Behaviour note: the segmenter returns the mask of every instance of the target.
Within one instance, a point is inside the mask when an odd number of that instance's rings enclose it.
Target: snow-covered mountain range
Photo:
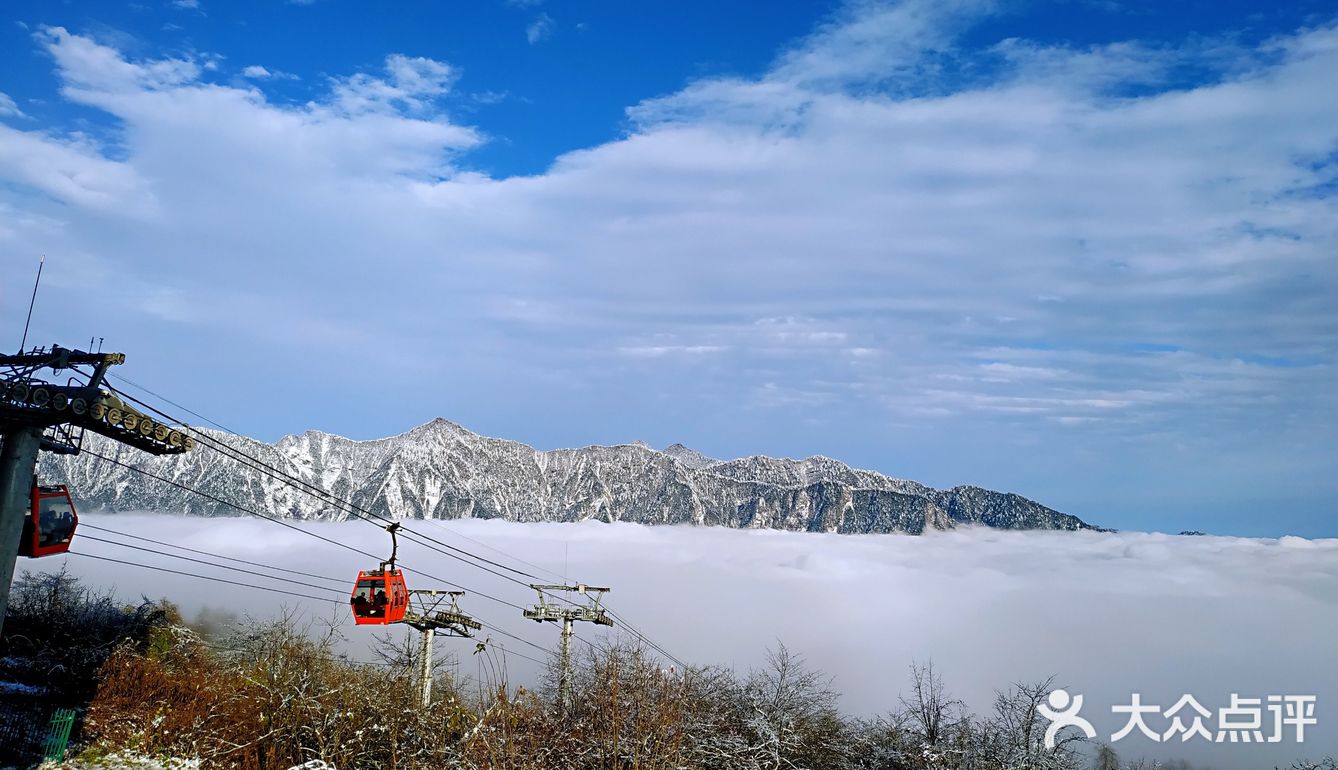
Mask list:
[[[755,456],[721,462],[677,444],[658,451],[642,443],[540,451],[518,442],[478,435],[440,418],[396,437],[360,442],[316,431],[285,437],[273,445],[214,431],[213,437],[360,508],[394,518],[499,518],[527,522],[598,520],[848,533],[913,533],[971,523],[1009,529],[1092,529],[1087,523],[1014,494],[963,486],[942,490],[864,470],[821,456],[798,460]],[[184,456],[153,457],[89,433],[80,456],[43,455],[39,469],[44,482],[67,483],[81,510],[152,510],[208,515],[237,515],[236,509],[188,490],[194,490],[271,515],[341,521],[349,513],[225,456],[202,443]],[[174,481],[179,487],[94,457],[95,453]]]

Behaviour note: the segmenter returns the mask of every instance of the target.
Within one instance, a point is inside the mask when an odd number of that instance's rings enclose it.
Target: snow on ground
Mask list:
[[[200,760],[157,757],[150,757],[132,752],[116,752],[108,754],[91,753],[85,758],[72,759],[59,763],[46,762],[39,766],[39,770],[199,770],[202,766]]]
[[[23,683],[7,681],[0,681],[0,695],[23,695],[34,696],[43,694],[45,690],[44,688]]]
[[[1083,713],[1106,739],[1123,725],[1109,710],[1139,692],[1144,702],[1168,706],[1187,693],[1211,710],[1228,705],[1232,692],[1247,696],[1315,694],[1319,724],[1308,729],[1304,746],[1183,743],[1170,748],[1129,737],[1115,745],[1122,755],[1177,756],[1227,769],[1287,765],[1296,757],[1338,754],[1338,673],[1331,646],[1338,633],[1338,539],[1186,537],[1141,533],[1008,532],[978,529],[915,537],[892,535],[863,536],[610,524],[519,524],[496,521],[459,521],[445,525],[411,521],[409,528],[491,558],[505,560],[475,540],[539,566],[515,565],[547,581],[568,577],[613,588],[608,604],[681,658],[745,669],[760,662],[767,646],[782,641],[832,676],[849,712],[871,714],[895,708],[911,660],[934,660],[949,688],[977,711],[988,710],[994,689],[1055,674],[1062,685],[1086,698]],[[22,568],[69,569],[128,598],[167,596],[182,605],[188,618],[205,608],[271,618],[284,605],[340,623],[353,656],[370,660],[371,631],[351,625],[345,598],[356,570],[376,566],[368,559],[261,520],[94,514],[82,517],[88,523],[221,554],[342,579],[325,603],[76,557],[23,561]],[[412,587],[441,587],[412,570],[421,570],[522,606],[534,600],[533,591],[403,541],[400,553]],[[465,611],[547,648],[556,641],[556,629],[522,620],[519,611],[473,594],[461,599]],[[229,573],[85,540],[75,550],[306,593],[317,591],[239,572]],[[385,532],[365,522],[303,524],[299,526],[385,558],[390,548]],[[538,667],[515,657],[509,667],[514,682],[531,682]],[[477,658],[461,653],[460,674],[472,674]],[[538,658],[544,653],[492,635],[493,639]],[[590,639],[603,632],[579,628]]]

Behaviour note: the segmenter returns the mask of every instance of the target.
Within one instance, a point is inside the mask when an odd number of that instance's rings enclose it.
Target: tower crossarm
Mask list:
[[[410,590],[411,608],[405,615],[404,622],[417,629],[439,631],[455,636],[471,637],[473,631],[482,630],[482,624],[461,610],[458,605],[458,598],[464,592],[456,591]]]
[[[10,427],[26,426],[40,428],[68,426],[95,432],[122,443],[155,455],[180,454],[193,448],[195,441],[182,427],[162,422],[127,404],[112,391],[101,386],[107,367],[125,362],[122,353],[86,353],[53,346],[50,351],[43,349],[16,355],[0,355],[0,424]],[[81,374],[82,384],[72,377],[65,383],[51,382],[35,376],[38,369],[49,368],[55,374],[76,365],[94,365],[93,375]],[[61,431],[53,431],[44,444],[44,448],[71,454],[78,452],[78,444],[63,440]]]
[[[58,371],[74,366],[90,365],[95,367],[94,377],[89,383],[94,386],[100,384],[101,377],[109,366],[124,364],[126,359],[124,353],[92,353],[64,348],[58,345],[52,345],[51,349],[40,348],[16,354],[0,354],[0,368],[8,368],[31,371],[41,368],[49,368]]]
[[[538,603],[523,611],[523,616],[536,622],[581,621],[604,625],[613,626],[613,622],[599,605],[600,598],[611,589],[604,587],[594,587],[583,584],[569,585],[548,585],[534,584],[529,586],[538,593]],[[594,597],[594,606],[561,606],[547,602],[545,593],[558,591],[586,594]]]

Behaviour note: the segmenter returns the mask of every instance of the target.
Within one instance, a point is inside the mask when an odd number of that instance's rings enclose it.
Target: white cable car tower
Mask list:
[[[600,625],[613,626],[614,622],[608,616],[605,610],[599,606],[604,594],[611,590],[606,587],[594,587],[583,584],[569,585],[545,585],[533,584],[529,586],[538,592],[538,603],[530,608],[523,611],[524,617],[539,622],[562,622],[560,649],[558,689],[558,705],[560,713],[569,715],[571,703],[570,646],[574,621],[591,622]],[[592,596],[594,604],[586,606],[560,606],[546,600],[545,593],[554,591],[572,592]]]

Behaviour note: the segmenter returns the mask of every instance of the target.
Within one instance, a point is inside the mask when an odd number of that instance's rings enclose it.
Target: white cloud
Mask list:
[[[526,39],[532,45],[547,39],[552,36],[555,28],[555,24],[553,18],[546,13],[541,13],[533,19],[531,23],[526,27]]]
[[[341,109],[351,114],[374,112],[396,114],[401,110],[419,112],[431,106],[434,100],[448,93],[458,74],[448,65],[428,58],[394,54],[385,58],[386,79],[360,74],[344,79],[336,80],[333,89],[335,104]]]
[[[828,21],[801,43],[782,55],[766,80],[810,87],[826,88],[902,78],[909,81],[933,80],[933,69],[922,65],[928,56],[953,50],[958,33],[996,9],[994,0],[950,0],[885,3],[860,0],[845,5]],[[926,87],[921,84],[914,87],[917,91]]]
[[[1024,366],[1009,363],[992,362],[981,364],[980,368],[989,376],[997,378],[999,382],[1008,382],[1018,379],[1052,379],[1065,375],[1063,371],[1044,367]]]
[[[98,97],[114,95],[123,96],[167,90],[176,87],[185,87],[198,77],[200,69],[192,60],[166,59],[138,63],[127,60],[117,50],[97,43],[90,38],[71,34],[63,28],[43,26],[35,37],[55,60],[64,84],[64,95],[76,101],[87,99],[94,106],[105,107]]]
[[[842,346],[847,340],[848,334],[839,330],[824,328],[824,324],[813,319],[787,316],[762,318],[753,323],[756,329],[766,344],[773,344],[781,347],[814,345],[821,346]]]
[[[20,110],[14,100],[8,95],[0,91],[0,117],[26,117],[24,113]]]
[[[287,80],[296,80],[301,79],[295,74],[277,70],[271,70],[261,65],[249,65],[241,70],[241,76],[247,78],[258,80],[268,80],[272,79]]]
[[[489,90],[478,92],[470,95],[470,99],[478,104],[485,105],[491,105],[500,103],[510,98],[510,93],[503,91],[494,91]]]
[[[869,715],[894,708],[911,660],[933,660],[951,691],[980,713],[990,708],[993,688],[1052,675],[1086,698],[1084,713],[1106,737],[1122,726],[1108,711],[1137,691],[1164,708],[1186,692],[1212,707],[1226,705],[1231,694],[1317,694],[1321,712],[1338,698],[1338,673],[1330,663],[1338,619],[1338,540],[1262,540],[1141,534],[1055,533],[970,530],[922,537],[837,535],[615,524],[529,525],[473,520],[449,522],[449,533],[425,522],[410,522],[409,528],[496,558],[456,532],[574,580],[613,587],[608,604],[681,659],[745,669],[761,663],[765,648],[780,640],[831,675],[848,711]],[[188,618],[206,604],[265,617],[285,604],[342,620],[360,659],[372,636],[347,624],[346,585],[336,582],[367,566],[350,553],[256,519],[195,519],[120,514],[83,516],[88,523],[208,551],[336,578],[328,605],[188,579],[71,557],[68,567],[127,598],[164,596],[181,603]],[[1338,729],[1322,717],[1303,745],[1160,745],[1126,740],[1116,747],[1125,756],[1180,757],[1225,770],[1249,770],[1338,751]],[[412,587],[435,587],[413,570],[425,570],[523,606],[534,599],[529,590],[402,542],[400,554]],[[516,610],[467,594],[461,606],[482,619],[549,648],[557,635],[522,620]],[[299,525],[378,554],[385,536],[362,521],[336,525]],[[78,551],[214,574],[227,573],[78,539]],[[533,680],[534,666],[516,658],[510,665],[516,684]],[[21,567],[58,570],[66,561],[50,557]],[[279,583],[248,576],[244,579],[283,588]]]
[[[157,200],[144,179],[131,167],[106,159],[94,142],[78,134],[65,138],[49,137],[37,132],[22,132],[0,124],[0,164],[7,179],[71,204],[124,216],[147,216],[159,210]]]
[[[692,356],[713,353],[725,352],[726,348],[712,345],[648,345],[623,347],[618,350],[625,355],[637,357],[659,357],[671,355],[688,355]]]

